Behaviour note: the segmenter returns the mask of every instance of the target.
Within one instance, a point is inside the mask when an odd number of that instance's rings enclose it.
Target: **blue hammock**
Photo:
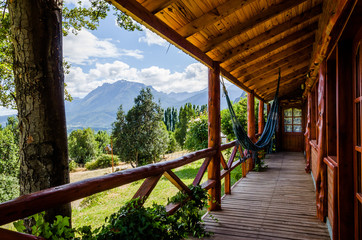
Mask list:
[[[271,109],[268,115],[267,122],[264,129],[262,134],[257,142],[255,143],[249,138],[244,128],[240,122],[237,118],[226,90],[224,83],[223,83],[223,90],[226,97],[228,107],[231,117],[233,128],[234,133],[237,139],[237,143],[241,145],[245,149],[252,151],[253,155],[267,146],[271,141],[273,137],[278,120],[278,109],[279,105],[278,98],[280,79],[280,68],[279,71],[279,75],[277,88],[271,108]]]

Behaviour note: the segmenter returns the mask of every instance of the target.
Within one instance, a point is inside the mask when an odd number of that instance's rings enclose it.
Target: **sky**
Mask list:
[[[65,59],[71,66],[69,74],[65,75],[65,80],[68,92],[75,98],[83,98],[91,91],[105,83],[113,83],[119,80],[124,80],[143,83],[151,86],[158,90],[166,93],[175,92],[192,92],[201,90],[207,87],[207,67],[197,61],[154,33],[142,26],[143,31],[139,31],[129,32],[117,26],[113,14],[109,14],[106,19],[102,20],[97,30],[91,31],[83,29],[76,35],[71,33],[67,36],[63,38],[63,51]],[[0,107],[0,115],[7,115],[17,113],[11,110]],[[69,0],[68,3],[75,0]]]

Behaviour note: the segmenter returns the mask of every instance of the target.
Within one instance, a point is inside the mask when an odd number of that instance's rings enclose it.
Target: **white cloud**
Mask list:
[[[166,69],[154,66],[148,68],[140,69],[133,68],[121,61],[114,61],[113,63],[99,64],[95,64],[97,65],[86,74],[80,67],[71,68],[70,74],[66,76],[67,88],[70,93],[73,97],[83,97],[88,93],[97,87],[105,83],[113,83],[119,80],[124,80],[136,82],[140,82],[153,87],[157,90],[168,93],[173,92],[191,92],[201,90],[207,87],[207,68],[200,63],[194,63],[187,66],[184,72],[173,72],[168,69]]]
[[[119,49],[108,39],[100,40],[94,35],[90,32],[86,30],[82,30],[76,35],[70,34],[64,38],[64,55],[67,61],[74,64],[80,64],[80,65],[92,62],[96,60],[93,58],[118,58],[124,56],[133,57],[137,59],[143,59],[142,51],[138,50]]]
[[[143,31],[145,34],[145,35],[139,38],[139,42],[143,42],[148,44],[148,46],[153,45],[157,45],[167,47],[169,43],[164,39],[159,36],[146,28],[142,26]]]
[[[10,109],[3,107],[0,106],[0,116],[12,115],[17,114],[17,110],[11,109]]]
[[[74,6],[78,6],[78,4],[79,0],[65,0],[64,3],[68,5],[69,4],[73,4]],[[88,8],[89,6],[90,8],[91,4],[89,0],[82,0],[81,2],[81,6],[84,7]]]

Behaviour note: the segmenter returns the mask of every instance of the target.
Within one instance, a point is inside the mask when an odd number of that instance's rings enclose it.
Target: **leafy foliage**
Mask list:
[[[182,148],[184,145],[185,140],[188,126],[189,122],[192,118],[196,116],[196,114],[195,110],[192,106],[191,103],[188,103],[184,105],[186,106],[180,108],[179,112],[179,116],[178,118],[179,120],[176,127],[175,132],[175,138]]]
[[[98,157],[94,160],[86,163],[85,166],[88,170],[92,170],[94,169],[111,167],[112,165],[112,156],[108,154],[102,154],[102,155]],[[117,156],[113,156],[113,158],[114,164],[118,164],[119,160]]]
[[[88,162],[98,154],[98,144],[96,140],[95,141],[94,131],[90,128],[86,128],[88,129],[80,129],[72,131],[68,138],[68,144],[69,154],[71,158],[72,159],[77,163],[82,164],[86,164],[84,163]]]
[[[13,117],[9,117],[7,124],[5,128],[0,128],[0,180],[0,203],[14,198],[19,195],[19,182],[18,178],[19,172],[18,141],[19,141],[18,130],[18,123],[17,119]]]
[[[43,237],[47,239],[57,240],[66,239],[73,239],[75,235],[75,230],[70,227],[69,217],[63,217],[58,215],[52,224],[49,223],[44,220],[44,212],[30,216],[30,220],[32,218],[35,224],[29,230],[24,224],[24,220],[19,220],[21,221],[14,222],[14,227],[20,232],[26,233],[31,233],[32,235],[39,236]]]
[[[191,120],[189,127],[189,130],[187,131],[185,143],[185,148],[189,150],[198,150],[203,149],[208,147],[208,118],[205,114],[195,119]]]
[[[107,131],[101,130],[102,131],[98,131],[95,136],[95,140],[98,142],[98,152],[103,153],[107,153],[106,148],[106,146],[110,144],[110,137]]]
[[[200,211],[206,206],[207,194],[200,186],[191,186],[192,199],[184,204],[174,215],[168,215],[164,206],[155,204],[151,207],[145,207],[142,205],[143,199],[134,199],[125,204],[120,210],[106,219],[106,225],[93,231],[88,227],[83,228],[81,232],[83,239],[95,239],[100,240],[111,239],[144,239],[159,240],[183,239],[190,236],[201,238],[210,235],[205,231],[204,226],[201,222],[201,216]],[[170,200],[169,203],[180,203],[190,196],[184,193],[180,192]]]
[[[228,109],[225,109],[221,111],[221,128],[222,132],[226,135],[229,140],[234,140],[235,136],[233,130],[232,123],[229,111]],[[237,117],[243,126],[246,128],[247,124],[247,98],[245,97],[241,98],[239,102],[233,104],[233,108]]]
[[[200,211],[205,207],[208,196],[206,191],[199,186],[190,186],[192,199],[183,204],[181,208],[173,215],[168,215],[164,206],[155,204],[151,207],[143,207],[143,199],[135,199],[131,200],[121,207],[119,211],[106,218],[106,224],[92,231],[91,226],[84,226],[76,230],[71,228],[69,224],[69,217],[57,216],[52,225],[44,220],[44,213],[36,214],[30,217],[35,223],[31,228],[27,229],[24,224],[23,219],[14,223],[15,228],[20,232],[28,232],[36,236],[41,236],[47,239],[52,239],[56,240],[61,239],[106,240],[119,239],[130,239],[173,240],[184,239],[191,235],[198,238],[208,237],[211,233],[206,232],[202,223]],[[170,199],[169,203],[177,203],[185,201],[190,196],[180,191],[177,195]],[[81,237],[74,237],[77,231]]]
[[[160,155],[164,153],[167,149],[168,141],[168,134],[166,127],[162,121],[162,111],[159,105],[153,101],[153,97],[150,88],[146,88],[141,90],[139,95],[135,99],[135,104],[125,116],[121,105],[117,113],[117,118],[112,127],[112,136],[114,140],[114,150],[119,155],[120,159],[131,164],[134,167],[156,162],[160,160]]]

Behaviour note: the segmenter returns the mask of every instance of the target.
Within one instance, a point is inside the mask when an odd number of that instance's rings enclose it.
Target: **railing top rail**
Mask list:
[[[17,198],[0,204],[0,225],[6,224],[11,222],[51,208],[77,200],[91,195],[100,192],[124,185],[129,183],[162,173],[164,172],[187,164],[203,158],[209,157],[217,153],[217,149],[209,148],[188,154],[179,158],[173,160],[151,164],[133,169],[126,170],[84,180],[55,187],[29,194],[21,196]],[[231,147],[230,142],[227,146]]]

